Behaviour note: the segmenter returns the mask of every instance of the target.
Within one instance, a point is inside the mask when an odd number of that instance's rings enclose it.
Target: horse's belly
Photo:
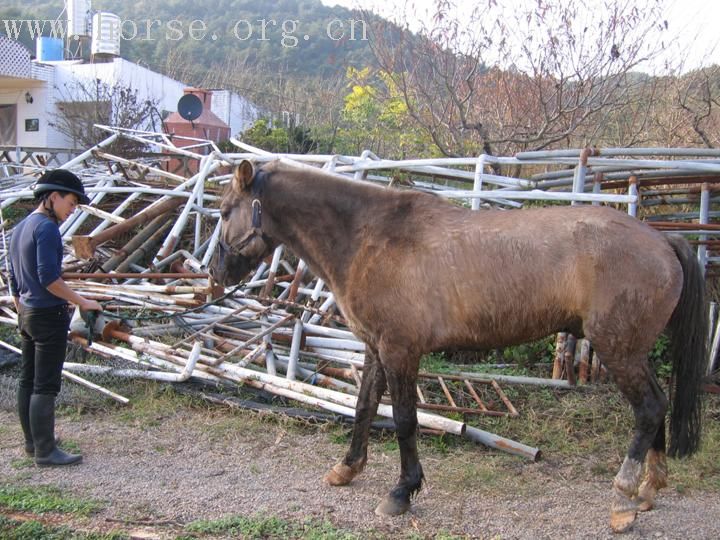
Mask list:
[[[581,318],[575,314],[565,311],[561,303],[544,310],[519,309],[514,311],[499,310],[493,313],[483,312],[461,320],[456,318],[447,318],[441,324],[436,324],[429,334],[432,350],[471,349],[484,350],[515,345],[534,341],[560,331],[567,331],[578,337],[583,337]]]

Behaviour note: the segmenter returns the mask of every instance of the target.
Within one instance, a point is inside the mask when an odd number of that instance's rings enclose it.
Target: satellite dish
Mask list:
[[[191,122],[198,118],[202,114],[203,108],[202,100],[193,94],[187,94],[180,98],[177,104],[178,113],[182,118]]]

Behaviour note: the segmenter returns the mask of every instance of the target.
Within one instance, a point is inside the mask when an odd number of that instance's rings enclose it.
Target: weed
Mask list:
[[[338,426],[337,428],[333,429],[329,432],[329,437],[332,442],[336,444],[345,445],[350,442],[351,430],[344,427]]]
[[[133,401],[133,407],[116,410],[116,418],[122,422],[148,427],[152,427],[160,425],[163,419],[174,415],[185,407],[194,407],[197,400],[174,391],[169,385],[159,384],[152,381],[135,381],[132,391],[124,394]]]
[[[251,517],[241,516],[236,516],[210,521],[196,521],[186,526],[186,531],[193,535],[187,538],[196,538],[196,535],[230,535],[235,538],[297,538],[307,540],[356,540],[362,537],[353,533],[338,529],[328,521],[308,520],[301,522],[295,522],[271,516],[256,515]],[[363,538],[368,537],[364,533]]]
[[[8,485],[0,485],[0,505],[14,510],[30,512],[37,514],[42,514],[48,512],[59,512],[76,514],[86,516],[101,509],[100,502],[75,498],[63,495],[59,489],[51,486],[23,487]]]
[[[433,353],[423,356],[420,363],[420,370],[425,372],[436,373],[446,373],[457,370],[456,365],[450,362],[444,352],[440,352],[438,353]]]
[[[433,450],[442,455],[448,454],[449,450],[448,438],[445,434],[437,436],[434,436],[429,439],[430,446],[434,449]]]
[[[14,326],[7,325],[3,324],[4,325],[0,325],[0,340],[4,341],[7,343],[17,346],[19,346],[21,341],[20,335],[18,329]]]
[[[288,522],[279,518],[271,516],[257,516],[251,517],[237,516],[215,520],[206,520],[196,521],[188,525],[185,529],[189,532],[204,534],[219,534],[223,533],[238,536],[254,538],[269,537],[285,537],[289,536],[291,526]]]
[[[77,454],[81,454],[81,449],[80,445],[77,441],[70,439],[63,438],[59,445],[64,450],[70,453]]]
[[[396,438],[393,439],[390,439],[383,442],[382,445],[383,451],[386,452],[390,453],[399,451],[399,445]]]
[[[10,462],[10,465],[13,469],[18,470],[26,469],[34,466],[34,462],[33,458],[29,457],[20,458],[14,459]]]
[[[455,535],[442,531],[434,535],[434,540],[461,540],[463,537]]]
[[[672,364],[671,360],[668,356],[670,348],[670,340],[667,336],[663,334],[657,340],[649,354],[649,358],[651,363],[654,367],[657,375],[660,380],[664,380],[671,376],[672,370]]]
[[[96,533],[89,533],[74,531],[66,527],[59,527],[49,526],[35,520],[23,521],[18,521],[0,516],[0,538],[7,540],[129,540],[129,536],[120,532],[113,532],[100,534]]]

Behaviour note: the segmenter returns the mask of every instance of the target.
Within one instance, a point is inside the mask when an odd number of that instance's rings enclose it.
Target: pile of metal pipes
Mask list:
[[[73,288],[104,303],[105,319],[91,343],[84,328],[75,329],[71,339],[97,355],[138,364],[142,369],[114,370],[116,376],[139,376],[179,382],[192,378],[245,384],[342,414],[351,414],[364,357],[364,345],[347,329],[330,290],[299,260],[281,246],[238,288],[218,290],[205,271],[218,243],[220,229],[217,203],[232,166],[245,159],[261,162],[279,159],[300,167],[317,167],[354,180],[397,185],[396,178],[408,178],[409,188],[433,191],[479,209],[485,205],[512,208],[537,200],[623,205],[633,214],[641,198],[637,186],[647,178],[662,179],[669,171],[686,179],[701,177],[707,180],[720,173],[720,155],[695,154],[702,159],[662,160],[637,160],[581,150],[504,158],[489,156],[400,161],[384,160],[366,151],[361,156],[273,155],[233,139],[239,152],[223,153],[209,141],[193,141],[191,146],[180,147],[164,134],[126,130],[103,126],[110,137],[64,165],[82,177],[93,203],[64,223],[61,229],[66,245],[65,276]],[[19,216],[32,205],[30,187],[40,170],[28,171],[0,181],[0,210]],[[109,153],[105,148],[119,138],[127,138],[147,148],[149,158],[131,159]],[[425,413],[420,423],[431,428],[460,433],[473,431]],[[195,173],[188,177],[168,171],[168,162],[179,155],[194,162]],[[0,323],[17,324],[8,289],[0,301]],[[4,220],[0,264],[6,265],[7,248],[12,231]],[[97,367],[83,367],[68,363],[68,371],[98,371]],[[502,172],[522,171],[536,172],[523,179]],[[624,194],[616,184],[624,173],[628,179]],[[591,187],[583,180],[591,174],[596,179]],[[714,249],[713,243],[699,248]],[[655,182],[652,190],[662,191]]]

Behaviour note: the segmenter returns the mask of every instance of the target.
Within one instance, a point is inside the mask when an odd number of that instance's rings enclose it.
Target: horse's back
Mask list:
[[[417,203],[403,216],[402,227],[382,230],[382,220],[369,228],[351,272],[352,291],[344,301],[350,317],[369,334],[417,344],[419,349],[466,348],[487,348],[532,340],[562,329],[579,335],[614,331],[620,322],[656,327],[661,332],[678,299],[683,275],[676,255],[663,236],[638,220],[610,208],[583,206],[510,211],[473,212],[438,202],[430,198],[417,198]]]

